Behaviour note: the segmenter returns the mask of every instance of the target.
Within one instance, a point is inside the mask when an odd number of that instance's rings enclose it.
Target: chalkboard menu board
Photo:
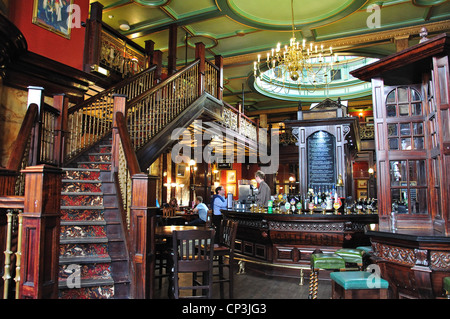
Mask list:
[[[330,133],[323,131],[319,131],[310,135],[307,140],[307,155],[308,163],[307,167],[308,185],[314,188],[322,187],[322,189],[331,188],[336,184],[336,168],[335,143],[336,145],[335,137]]]

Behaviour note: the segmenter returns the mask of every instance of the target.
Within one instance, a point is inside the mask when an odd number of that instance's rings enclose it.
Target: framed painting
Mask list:
[[[366,190],[357,190],[357,199],[367,199],[367,195],[368,195]]]
[[[71,23],[69,17],[71,13],[69,9],[73,4],[73,0],[34,0],[32,23],[68,39],[70,39],[71,29]]]
[[[367,180],[357,180],[357,188],[367,188],[368,185]]]
[[[228,170],[226,173],[226,177],[227,183],[236,183],[236,170]]]

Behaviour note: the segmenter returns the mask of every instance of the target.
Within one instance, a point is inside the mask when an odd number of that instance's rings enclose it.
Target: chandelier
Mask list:
[[[270,82],[273,87],[282,88],[288,90],[293,89],[300,90],[302,86],[309,90],[313,90],[318,86],[327,85],[332,81],[334,76],[337,71],[334,67],[338,60],[337,54],[333,54],[333,49],[331,46],[325,50],[323,44],[319,47],[311,42],[308,44],[304,38],[301,43],[295,38],[294,11],[293,0],[291,0],[292,28],[292,35],[289,46],[285,45],[283,50],[280,43],[267,54],[264,60],[259,53],[257,60],[254,63],[254,76],[256,81],[263,81]]]

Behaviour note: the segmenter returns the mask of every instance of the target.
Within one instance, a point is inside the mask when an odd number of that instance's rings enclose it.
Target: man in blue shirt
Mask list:
[[[212,199],[211,204],[211,208],[213,212],[212,217],[212,224],[213,224],[216,231],[216,235],[215,240],[216,244],[218,242],[220,226],[222,218],[222,215],[221,210],[223,209],[227,209],[227,203],[225,197],[225,190],[223,186],[218,186],[215,190],[215,194]]]
[[[201,196],[197,196],[196,199],[196,205],[194,209],[193,210],[194,213],[198,213],[200,217],[196,219],[191,221],[188,225],[192,226],[203,225],[205,224],[207,220],[207,216],[208,208],[203,202],[203,198]]]

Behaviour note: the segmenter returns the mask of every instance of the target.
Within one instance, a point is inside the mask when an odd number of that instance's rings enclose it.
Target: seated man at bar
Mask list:
[[[267,207],[268,206],[268,202],[270,199],[271,192],[270,188],[266,182],[265,181],[265,173],[260,170],[258,170],[255,174],[255,178],[257,182],[259,185],[258,189],[258,193],[256,197],[256,202],[257,206]]]
[[[207,220],[207,216],[208,208],[203,202],[203,197],[197,195],[196,200],[196,205],[194,209],[193,208],[193,213],[198,213],[200,217],[188,223],[189,226],[194,226],[203,225],[205,224]]]

